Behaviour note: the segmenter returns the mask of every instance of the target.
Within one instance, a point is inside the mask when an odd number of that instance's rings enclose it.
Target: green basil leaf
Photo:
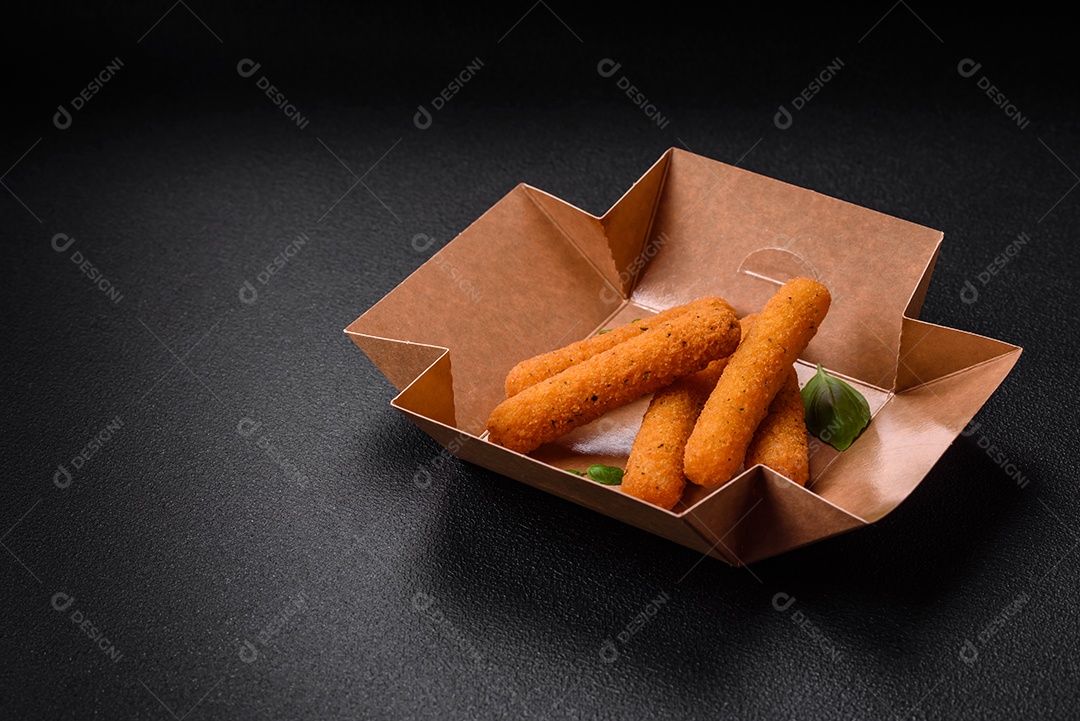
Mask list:
[[[801,391],[806,413],[807,428],[812,434],[841,451],[847,449],[866,427],[871,417],[868,403],[864,396],[847,383],[830,375],[818,364],[816,374]]]
[[[584,472],[576,469],[564,469],[571,473],[580,476],[584,476],[588,475]]]
[[[623,469],[616,467],[598,464],[593,464],[587,470],[587,474],[589,478],[599,483],[606,485],[621,485],[624,473]]]
[[[610,330],[612,329],[603,329],[599,331],[598,330],[597,335],[604,334],[612,331]]]

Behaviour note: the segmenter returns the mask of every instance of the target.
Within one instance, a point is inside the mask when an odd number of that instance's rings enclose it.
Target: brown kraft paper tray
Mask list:
[[[1018,346],[917,320],[940,247],[940,232],[677,149],[669,149],[606,214],[598,218],[531,186],[520,184],[344,331],[400,391],[391,403],[456,456],[732,564],[750,563],[878,521],[909,495],[1010,371],[1022,351]],[[833,297],[831,310],[796,367],[803,385],[819,363],[863,392],[870,405],[873,421],[849,449],[841,453],[811,437],[811,476],[807,489],[762,466],[752,467],[717,489],[691,487],[671,512],[563,470],[602,463],[624,467],[648,396],[525,456],[484,440],[488,414],[504,397],[504,377],[517,362],[608,328],[707,295],[721,295],[742,315],[757,311],[784,281],[799,275],[825,282]]]

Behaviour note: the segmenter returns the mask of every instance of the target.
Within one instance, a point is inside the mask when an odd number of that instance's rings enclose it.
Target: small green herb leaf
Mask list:
[[[604,334],[612,331],[610,330],[612,329],[603,329],[599,331],[598,330],[597,335]]]
[[[816,374],[801,391],[806,413],[806,421],[808,430],[823,441],[842,451],[848,448],[869,423],[871,417],[868,403],[864,396],[847,383],[830,375],[818,364]]]
[[[587,476],[591,479],[599,483],[606,485],[621,485],[624,473],[623,469],[616,467],[598,464],[593,464],[587,470]]]
[[[641,318],[637,318],[630,321],[631,324],[636,323],[641,320]]]
[[[584,472],[576,469],[564,469],[571,473],[580,476],[584,476],[588,475]]]

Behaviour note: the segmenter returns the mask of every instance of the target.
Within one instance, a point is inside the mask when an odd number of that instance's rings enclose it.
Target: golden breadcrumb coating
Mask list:
[[[665,310],[649,318],[640,320],[617,327],[605,333],[596,334],[559,349],[548,352],[520,362],[509,372],[505,381],[506,398],[510,398],[528,387],[547,379],[571,366],[588,359],[646,331],[652,325],[660,323],[688,311],[705,307],[712,298],[704,298]]]
[[[817,280],[798,278],[787,283],[766,303],[746,337],[733,354],[702,411],[687,443],[684,458],[684,469],[689,480],[703,486],[714,486],[728,481],[742,464],[754,433],[767,414],[770,404],[785,381],[789,370],[815,334],[829,307],[831,299],[827,288]]]
[[[623,492],[667,509],[671,510],[680,499],[687,483],[683,467],[683,461],[685,446],[703,406],[716,384],[728,360],[724,358],[713,362],[703,370],[676,380],[669,386],[655,393],[645,414],[631,450],[622,483]],[[743,339],[755,316],[747,315],[740,322]]]
[[[755,432],[746,453],[744,464],[747,468],[760,463],[801,485],[805,485],[809,478],[809,458],[805,410],[795,370],[791,368],[783,385],[769,407],[768,413]]]
[[[519,452],[526,453],[600,417],[605,413],[670,384],[676,378],[701,370],[712,361],[731,354],[739,340],[739,321],[732,307],[722,299],[713,298],[701,309],[683,313],[660,323],[651,323],[648,330],[522,391],[500,403],[493,411],[488,422],[489,440]]]
[[[727,363],[727,357],[713,362],[703,370],[676,380],[669,386],[656,392],[645,415],[632,447],[621,486],[623,492],[667,509],[672,509],[681,497],[686,485],[683,464],[685,446],[701,410]]]

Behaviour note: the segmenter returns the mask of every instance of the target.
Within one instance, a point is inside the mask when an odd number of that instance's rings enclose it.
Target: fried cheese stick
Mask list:
[[[744,464],[747,468],[760,463],[801,485],[805,486],[809,478],[809,458],[805,410],[795,370],[790,367],[786,380],[769,407],[768,413],[755,432],[746,453]]]
[[[676,378],[701,370],[711,362],[731,354],[739,341],[740,327],[736,313],[726,301],[713,297],[703,308],[683,313],[660,323],[652,323],[648,330],[522,391],[496,406],[488,421],[489,440],[515,451],[526,453],[598,418],[605,413],[670,384]]]
[[[686,442],[704,405],[728,361],[724,358],[712,362],[703,370],[675,381],[668,387],[656,392],[645,415],[632,447],[621,486],[623,492],[669,510],[680,500],[686,485],[683,463]]]
[[[754,433],[767,414],[771,403],[787,378],[789,370],[815,334],[829,307],[831,298],[826,287],[817,280],[798,278],[787,283],[766,303],[746,337],[733,354],[702,411],[686,445],[684,467],[688,480],[703,486],[714,486],[728,481],[742,464]]]
[[[706,297],[661,312],[649,318],[619,326],[606,333],[602,333],[580,340],[562,348],[551,351],[520,362],[509,372],[505,381],[506,398],[510,398],[523,390],[583,361],[609,349],[648,330],[651,325],[657,324],[686,312],[706,307],[712,298]]]
[[[703,370],[676,380],[669,386],[655,393],[645,414],[629,455],[621,487],[623,492],[671,511],[681,497],[687,483],[683,467],[685,446],[700,413],[728,361],[724,358],[713,362]],[[742,337],[746,337],[755,315],[748,315],[740,321]]]

